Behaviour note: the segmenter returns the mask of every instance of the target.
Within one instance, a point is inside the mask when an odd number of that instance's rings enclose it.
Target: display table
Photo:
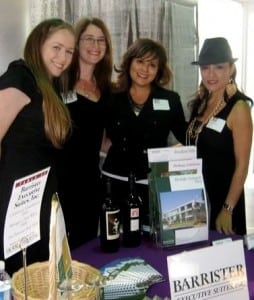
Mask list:
[[[159,248],[149,239],[144,238],[141,245],[136,248],[128,248],[120,247],[119,251],[115,253],[103,253],[100,248],[99,239],[95,239],[72,251],[72,259],[84,262],[98,268],[111,261],[119,258],[130,257],[141,257],[161,273],[164,277],[166,281],[152,285],[147,292],[147,296],[152,297],[156,295],[162,298],[170,296],[170,291],[167,266],[167,256],[173,255],[182,251],[197,249],[211,245],[211,241],[229,237],[214,231],[211,231],[209,237],[209,241],[204,242],[197,244],[192,244],[176,247],[178,248]],[[254,300],[254,250],[247,250],[245,247],[245,256],[247,271],[248,283],[250,298],[250,300]],[[233,240],[242,239],[242,237],[236,236],[231,236]]]

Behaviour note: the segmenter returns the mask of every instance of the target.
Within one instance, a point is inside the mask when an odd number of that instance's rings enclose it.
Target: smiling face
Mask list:
[[[83,33],[81,34],[79,42],[79,54],[80,60],[86,63],[87,64],[96,64],[104,57],[106,50],[107,45],[106,44],[106,40],[104,35],[101,29],[93,24],[89,24]]]
[[[149,86],[154,80],[155,79],[158,72],[159,62],[158,58],[155,58],[152,54],[148,54],[140,58],[134,58],[131,63],[130,68],[130,76],[132,80],[133,84],[135,84],[141,86]]]
[[[46,39],[41,48],[41,53],[43,62],[48,73],[50,77],[59,77],[63,71],[67,69],[71,62],[74,50],[75,45],[75,41],[74,36],[69,30],[65,29],[61,29],[51,34],[47,39]]]
[[[231,78],[234,71],[234,65],[233,65],[229,63],[220,63],[222,64],[218,64],[206,65],[200,66],[200,70],[203,84],[210,92],[218,94],[223,94],[226,86]]]

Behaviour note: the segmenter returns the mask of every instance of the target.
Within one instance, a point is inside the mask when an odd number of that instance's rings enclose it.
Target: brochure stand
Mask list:
[[[148,149],[148,157],[151,170],[149,177],[149,185],[150,221],[153,235],[157,245],[160,247],[169,247],[208,240],[208,209],[205,188],[202,173],[202,160],[196,158],[196,147],[192,146],[184,146],[180,147],[175,147]]]

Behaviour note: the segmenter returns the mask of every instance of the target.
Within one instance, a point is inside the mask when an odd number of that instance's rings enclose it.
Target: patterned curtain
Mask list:
[[[30,5],[30,23],[29,25],[31,29],[41,21],[44,19],[54,17],[58,17],[66,20],[70,22],[72,22],[73,21],[72,16],[72,0],[30,0],[29,7]]]

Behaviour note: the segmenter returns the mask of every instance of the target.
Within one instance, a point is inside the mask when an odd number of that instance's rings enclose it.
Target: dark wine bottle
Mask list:
[[[135,175],[131,172],[128,179],[129,183],[129,192],[126,198],[124,203],[124,207],[122,212],[123,226],[123,245],[126,247],[136,247],[140,245],[141,241],[141,223],[142,203],[141,198],[137,195],[136,188]]]
[[[120,210],[118,206],[114,202],[112,198],[111,191],[111,182],[110,178],[106,178],[106,193],[104,202],[102,205],[100,217],[100,244],[102,251],[107,252],[114,252],[118,251],[120,244]]]

